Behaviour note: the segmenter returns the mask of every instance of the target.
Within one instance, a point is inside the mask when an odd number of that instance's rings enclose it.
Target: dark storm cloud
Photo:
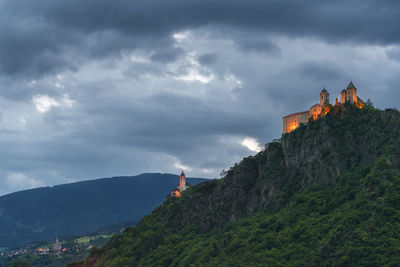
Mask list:
[[[121,50],[141,47],[153,50],[158,49],[171,48],[170,36],[172,32],[211,24],[224,25],[258,31],[283,34],[290,36],[313,36],[334,42],[353,41],[371,43],[395,43],[399,41],[400,31],[396,21],[400,14],[400,3],[393,1],[336,1],[327,3],[323,1],[240,1],[236,0],[224,1],[139,1],[80,1],[76,0],[66,1],[3,1],[0,8],[1,21],[0,32],[3,37],[0,43],[0,71],[4,74],[27,73],[34,75],[65,69],[75,69],[89,57],[104,57],[108,55],[116,56]],[[277,48],[272,45],[261,42],[241,43],[244,49],[268,50]],[[174,60],[178,54],[164,54],[160,51],[154,54],[154,60]]]
[[[322,62],[306,62],[296,67],[302,76],[303,75],[313,80],[320,84],[326,83],[330,83],[334,81],[342,80],[346,81],[347,77],[346,78],[344,74],[340,67],[321,63]]]
[[[147,171],[176,172],[183,165],[192,168],[193,175],[213,177],[251,152],[241,144],[245,137],[255,138],[261,145],[281,135],[281,116],[306,109],[319,101],[319,91],[325,85],[333,97],[351,78],[365,96],[380,95],[375,98],[379,106],[397,103],[397,98],[387,96],[397,96],[399,79],[387,77],[396,73],[399,58],[398,45],[400,31],[397,25],[400,4],[396,1],[241,1],[237,0],[143,1],[70,0],[14,1],[0,1],[0,146],[10,148],[0,152],[0,194],[14,190],[12,177],[19,177],[33,185],[63,183],[68,178],[80,179],[132,174]],[[7,177],[11,177],[11,184],[7,185]]]
[[[195,150],[206,143],[210,143],[216,135],[244,134],[250,136],[267,126],[259,123],[261,117],[265,117],[264,113],[257,116],[233,110],[229,111],[220,107],[213,102],[202,102],[190,97],[163,93],[159,93],[140,101],[144,104],[136,103],[125,103],[121,101],[111,110],[95,106],[91,106],[88,112],[101,119],[94,128],[81,129],[77,134],[76,138],[85,138],[85,142],[97,142],[101,144],[106,140],[115,144],[136,147],[146,148],[150,150],[162,150],[174,153]],[[58,121],[59,117],[55,114],[54,121]],[[191,140],[190,145],[184,140]],[[112,123],[113,127],[106,127]]]

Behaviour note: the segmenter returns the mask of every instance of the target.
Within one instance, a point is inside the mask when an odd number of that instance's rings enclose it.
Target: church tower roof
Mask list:
[[[180,175],[181,176],[185,176],[185,174],[183,170],[182,171]]]
[[[351,82],[353,81],[351,81],[348,86],[347,89],[351,89],[355,88],[354,84]]]

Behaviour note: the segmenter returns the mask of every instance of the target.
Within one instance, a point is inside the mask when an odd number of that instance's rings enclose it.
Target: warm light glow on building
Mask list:
[[[357,90],[352,82],[350,82],[347,88],[341,91],[340,95],[341,99],[341,103],[336,99],[335,105],[333,107],[329,102],[329,94],[327,90],[323,89],[320,94],[320,104],[316,104],[312,106],[309,110],[301,112],[294,113],[283,117],[283,134],[289,133],[298,128],[302,124],[307,124],[311,120],[316,120],[323,117],[331,111],[336,109],[343,109],[345,103],[352,104],[361,109],[366,105],[361,99],[357,97]]]
[[[298,124],[296,123],[292,123],[290,127],[289,126],[289,130],[290,132],[298,128]]]
[[[190,185],[186,183],[186,177],[183,171],[183,169],[180,176],[180,182],[178,186],[174,189],[172,191],[170,195],[170,197],[178,198],[182,196],[182,192],[186,190]]]
[[[322,112],[321,117],[323,117],[324,116],[332,110],[332,107],[330,106],[325,106],[323,110],[323,114]]]
[[[357,106],[360,110],[361,109],[365,106],[365,103],[360,101],[357,102]]]
[[[171,194],[172,197],[176,197],[177,198],[181,197],[182,194],[181,193],[179,190],[173,190]]]

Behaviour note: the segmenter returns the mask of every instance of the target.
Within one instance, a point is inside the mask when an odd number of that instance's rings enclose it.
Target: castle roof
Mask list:
[[[353,81],[351,81],[348,86],[347,89],[353,89],[354,88],[355,90],[355,87],[353,83],[351,82]]]
[[[302,114],[309,113],[309,111],[301,111],[303,112],[299,112],[293,113],[283,117],[284,118],[286,118],[294,115],[298,115]]]

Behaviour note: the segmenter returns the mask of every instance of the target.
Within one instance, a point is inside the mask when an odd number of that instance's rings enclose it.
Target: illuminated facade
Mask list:
[[[180,181],[178,186],[174,189],[172,191],[170,195],[171,197],[175,197],[177,198],[181,196],[183,191],[184,191],[190,186],[186,181],[186,177],[183,171],[183,169],[180,176]]]
[[[320,94],[320,103],[314,105],[307,111],[299,112],[288,115],[283,118],[283,134],[288,133],[298,128],[302,124],[306,124],[310,120],[316,120],[321,117],[327,114],[332,108],[329,102],[329,94],[327,90],[323,89]],[[339,103],[337,97],[336,99],[335,106],[339,106],[345,103],[350,103],[355,105],[359,108],[362,108],[365,104],[361,99],[357,97],[357,90],[352,82],[350,82],[346,89],[342,90],[340,94],[341,101]]]

